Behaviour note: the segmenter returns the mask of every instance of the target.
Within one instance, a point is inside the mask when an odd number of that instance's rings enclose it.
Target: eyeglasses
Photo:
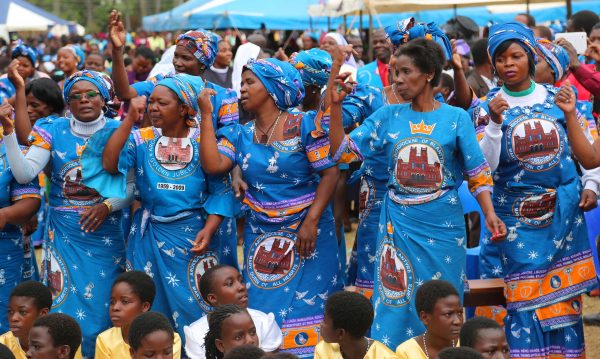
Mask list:
[[[70,102],[71,101],[80,101],[84,97],[87,99],[91,99],[95,98],[100,95],[100,93],[96,91],[87,91],[89,92],[70,94],[68,98]]]

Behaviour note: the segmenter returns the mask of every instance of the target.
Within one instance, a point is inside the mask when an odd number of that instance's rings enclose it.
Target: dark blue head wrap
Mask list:
[[[537,41],[538,52],[549,65],[552,69],[554,73],[554,81],[557,82],[562,79],[564,75],[566,75],[570,63],[570,59],[568,54],[564,48],[546,39],[539,38],[535,41]]]
[[[450,41],[447,37],[436,24],[434,21],[427,24],[423,23],[416,23],[414,18],[411,17],[398,22],[395,26],[386,26],[385,31],[393,46],[395,51],[400,45],[408,43],[412,39],[423,37],[427,39],[436,41],[442,48],[445,54],[446,60],[450,60],[452,57],[452,46]]]
[[[523,48],[527,52],[533,56],[535,63],[537,60],[536,41],[532,30],[519,22],[509,22],[505,23],[492,25],[489,30],[488,47],[488,53],[492,61],[492,65],[494,65],[494,57],[499,46],[503,43],[510,40],[516,40]]]
[[[273,99],[279,109],[284,110],[295,107],[301,104],[304,98],[305,91],[300,73],[291,64],[272,58],[257,60],[251,60],[243,68],[251,71],[257,76]]]
[[[332,64],[332,59],[330,54],[325,51],[315,48],[308,50],[293,54],[289,62],[300,72],[302,79],[304,85],[311,85],[321,87],[325,86],[327,84],[331,70]]]
[[[201,77],[184,74],[178,74],[164,78],[158,82],[156,86],[163,86],[168,88],[174,92],[178,97],[189,109],[188,115],[191,117],[195,117],[199,110],[197,99],[200,93],[205,88],[204,83]]]
[[[103,73],[90,70],[83,70],[75,73],[65,80],[63,90],[63,96],[66,103],[69,103],[69,94],[74,84],[80,81],[87,81],[96,86],[105,103],[103,110],[106,117],[114,118],[117,114],[117,110],[114,108],[116,104],[114,99],[116,98],[112,81],[109,76]]]
[[[69,51],[72,52],[75,57],[77,61],[77,68],[81,70],[84,66],[85,58],[85,54],[82,49],[78,46],[74,45],[67,45],[60,49],[64,49]]]
[[[189,50],[206,69],[213,65],[218,51],[218,46],[219,38],[212,32],[200,29],[200,30],[189,31],[178,36],[176,44],[184,47]]]
[[[36,65],[37,58],[37,54],[36,50],[20,41],[19,41],[12,51],[11,57],[14,59],[21,56],[27,57],[31,62],[33,67],[37,66]]]

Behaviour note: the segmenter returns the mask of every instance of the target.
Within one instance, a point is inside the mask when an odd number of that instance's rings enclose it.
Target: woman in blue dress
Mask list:
[[[462,296],[465,277],[465,228],[463,214],[457,191],[463,180],[463,173],[468,178],[470,190],[480,204],[486,217],[486,225],[500,236],[505,234],[504,225],[495,214],[490,197],[492,182],[489,167],[477,145],[475,133],[467,113],[463,110],[434,101],[433,88],[438,83],[445,60],[441,47],[434,41],[416,38],[398,50],[394,70],[397,94],[409,103],[382,107],[346,137],[342,129],[340,100],[349,89],[341,84],[340,77],[328,86],[335,86],[339,89],[332,92],[331,120],[330,127],[331,151],[335,154],[334,159],[349,162],[373,156],[385,157],[388,170],[387,192],[383,201],[377,235],[377,249],[374,260],[375,280],[372,300],[375,308],[375,319],[371,331],[371,336],[392,348],[415,335],[421,347],[427,341],[435,340],[425,330],[413,303],[415,289],[429,279],[444,279],[453,284]],[[332,76],[336,75],[344,58],[335,55]]]
[[[26,257],[26,250],[21,231],[18,225],[22,225],[33,217],[39,208],[41,200],[39,186],[33,182],[23,185],[17,183],[14,179],[6,160],[4,140],[0,137],[0,231],[0,252],[2,256],[0,262],[0,327],[4,332],[10,327],[7,318],[7,308],[11,291],[24,280],[31,280],[34,269],[31,262]],[[13,110],[12,106],[7,103],[0,106],[0,121],[3,125],[4,134],[10,134],[13,130],[11,125]]]
[[[506,285],[507,315],[504,320],[512,358],[566,357],[573,358],[585,358],[583,331],[581,316],[581,294],[589,290],[596,282],[593,260],[588,241],[583,211],[595,206],[598,183],[584,171],[583,188],[573,160],[566,132],[565,112],[570,112],[569,106],[576,105],[558,101],[558,90],[550,85],[540,85],[533,81],[537,56],[535,39],[531,30],[519,23],[512,22],[491,26],[488,51],[497,74],[504,84],[502,88],[491,90],[485,102],[473,111],[473,120],[483,134],[480,145],[494,171],[494,203],[500,217],[506,224],[509,232],[505,241],[483,240],[480,260],[500,257],[499,270],[503,274]]]
[[[201,77],[180,74],[160,80],[148,100],[147,112],[153,126],[132,131],[133,125],[146,108],[146,97],[140,97],[133,100],[126,118],[116,131],[106,130],[94,135],[82,157],[84,182],[106,196],[123,196],[125,189],[125,180],[130,168],[135,171],[135,181],[141,203],[141,209],[137,211],[134,217],[127,250],[127,259],[133,269],[144,271],[154,279],[157,288],[153,309],[167,315],[183,339],[183,328],[210,311],[210,306],[202,299],[199,289],[199,281],[204,272],[218,263],[218,242],[211,240],[225,216],[232,216],[233,198],[228,179],[224,176],[208,176],[200,165],[199,143],[200,133],[199,128],[190,126],[190,122],[198,112],[197,98],[204,85]]]
[[[240,166],[244,181],[250,185],[243,200],[247,210],[244,237],[244,278],[249,289],[249,306],[267,313],[273,312],[285,336],[282,349],[303,357],[313,357],[314,347],[320,340],[319,327],[326,298],[334,291],[341,289],[333,215],[328,205],[338,176],[338,168],[329,156],[329,142],[325,132],[316,130],[314,114],[290,111],[302,102],[304,91],[300,74],[289,64],[273,59],[254,61],[245,66],[242,75],[241,100],[245,110],[255,114],[256,120],[243,126],[237,125],[219,130],[217,143],[211,120],[201,120],[201,158],[203,166],[208,173],[225,173],[236,165]],[[202,114],[208,118],[212,109],[209,90],[205,90],[199,101]]]
[[[31,146],[26,155],[22,154],[14,132],[4,137],[8,161],[15,179],[20,183],[30,183],[48,164],[51,184],[49,206],[41,269],[43,282],[49,286],[53,295],[53,311],[60,311],[77,319],[83,332],[82,352],[84,356],[93,357],[96,336],[111,325],[108,310],[98,310],[108,306],[112,281],[123,271],[125,262],[125,249],[121,224],[121,209],[129,204],[130,198],[104,198],[98,192],[82,183],[80,156],[91,135],[104,128],[116,128],[119,123],[111,118],[115,114],[106,104],[112,100],[110,78],[100,73],[84,70],[74,74],[64,82],[63,95],[73,117],[46,118],[38,120],[32,131]],[[132,196],[132,186],[128,192]]]

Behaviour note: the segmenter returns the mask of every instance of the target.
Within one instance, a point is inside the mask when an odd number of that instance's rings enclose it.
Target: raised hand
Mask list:
[[[20,65],[20,61],[17,59],[13,59],[8,68],[8,75],[7,73],[8,78],[12,83],[15,87],[16,89],[20,89],[25,87],[25,82],[21,75],[19,74],[18,70]]]
[[[503,116],[502,113],[507,110],[508,110],[509,106],[507,101],[499,94],[493,98],[489,103],[490,116],[493,121],[498,124],[502,124],[503,120]]]
[[[464,70],[462,66],[461,56],[458,52],[455,39],[453,39],[452,41],[451,39],[452,50],[452,54],[451,65],[454,70]]]
[[[113,9],[109,16],[109,37],[114,49],[121,49],[125,45],[126,39],[126,31],[122,21],[121,20],[121,15],[118,11]]]
[[[126,119],[135,123],[141,123],[144,113],[146,109],[146,96],[140,96],[133,98],[130,102],[129,107]]]
[[[346,82],[346,79],[352,74],[348,73],[344,73],[337,76],[334,81],[334,85],[335,87],[331,93],[331,99],[332,103],[342,103],[346,96],[352,92],[354,87],[355,83],[351,82]]]
[[[0,123],[2,126],[4,135],[8,135],[8,134],[12,133],[13,128],[13,124],[12,117],[14,112],[14,108],[8,102],[4,102],[0,107]]]
[[[569,81],[566,81],[561,87],[559,91],[555,97],[555,102],[558,107],[565,113],[571,113],[575,111],[577,99]]]
[[[202,90],[197,99],[197,101],[201,114],[212,114],[213,110],[213,106],[211,101],[211,97],[215,95],[216,95],[216,91],[212,89],[206,88]]]
[[[580,63],[577,52],[573,45],[567,40],[563,38],[556,40],[556,44],[557,44],[565,49],[569,55],[570,63],[569,65],[571,70],[575,70],[580,67]]]

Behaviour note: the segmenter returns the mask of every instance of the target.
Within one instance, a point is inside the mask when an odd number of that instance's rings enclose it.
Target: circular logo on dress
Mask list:
[[[216,254],[213,252],[207,252],[203,254],[195,256],[189,261],[188,268],[188,276],[189,286],[197,302],[204,311],[208,312],[212,310],[211,306],[203,300],[199,290],[200,281],[205,272],[219,263]]]
[[[69,274],[64,262],[55,250],[53,246],[48,244],[45,251],[44,250],[41,266],[41,277],[51,292],[53,301],[53,307],[61,305],[68,295],[70,285],[69,284]]]
[[[296,234],[285,231],[278,231],[264,234],[256,238],[250,247],[248,263],[248,272],[250,280],[257,286],[264,289],[270,289],[277,288],[289,282],[298,273],[302,260],[295,249]]]
[[[555,275],[556,276],[552,276],[550,280],[550,284],[553,289],[557,289],[561,287],[562,283],[562,282],[559,276]]]
[[[574,299],[571,304],[571,306],[576,313],[580,313],[581,311],[581,303],[578,299]]]
[[[197,143],[189,138],[174,138],[162,136],[157,139],[150,141],[148,145],[155,150],[149,154],[149,163],[152,169],[158,174],[163,177],[172,178],[180,178],[188,176],[195,170],[198,165],[199,153]]]
[[[376,195],[376,189],[373,181],[368,178],[364,177],[360,181],[359,204],[359,209],[360,217],[362,218],[367,217],[369,213],[373,204],[373,200]]]
[[[95,189],[85,186],[82,182],[82,170],[79,161],[72,161],[65,164],[60,171],[61,176],[63,179],[63,187],[62,185],[63,194],[66,199],[71,205],[78,206],[89,206],[100,203],[103,199]]]
[[[553,167],[559,162],[560,156],[564,150],[564,141],[560,141],[564,136],[561,129],[556,123],[555,118],[541,113],[532,113],[519,116],[508,125],[506,135],[510,142],[510,146],[507,146],[508,156],[513,160],[520,162],[522,166],[531,171],[543,171]]]
[[[304,332],[299,332],[301,333],[296,334],[294,338],[294,341],[296,345],[300,346],[304,346],[308,341],[308,334]]]
[[[394,175],[396,181],[401,189],[410,194],[424,194],[435,193],[440,189],[443,180],[442,165],[444,157],[441,147],[438,143],[427,138],[415,137],[398,142],[396,146],[394,153],[395,162]]]
[[[390,238],[386,237],[379,249],[377,256],[379,261],[376,267],[376,276],[380,279],[377,283],[382,302],[389,306],[402,306],[408,303],[413,295],[414,285],[414,274],[412,266],[403,252],[395,246]]]
[[[556,202],[556,192],[553,190],[542,194],[528,195],[518,198],[513,205],[512,209],[513,213],[518,220],[529,225],[540,227],[547,226],[552,223]]]

